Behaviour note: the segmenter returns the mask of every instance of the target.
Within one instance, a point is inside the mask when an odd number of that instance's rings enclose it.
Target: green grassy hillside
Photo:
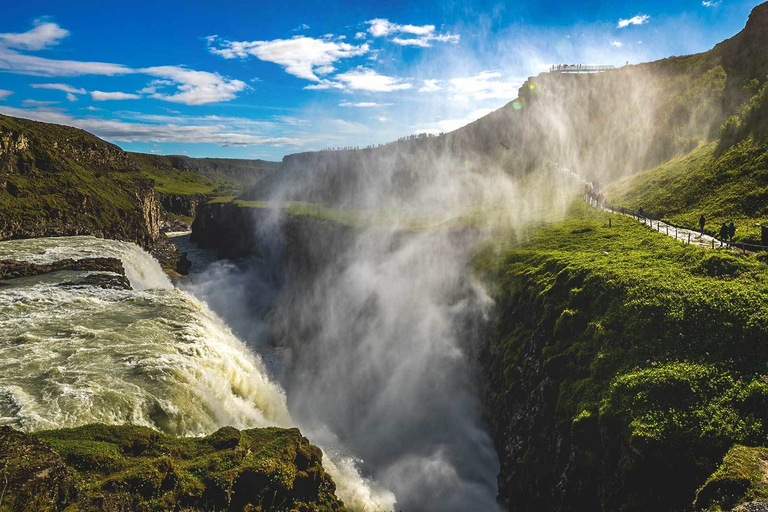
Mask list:
[[[760,224],[768,223],[768,102],[768,3],[755,8],[744,32],[696,58],[723,64],[725,80],[720,95],[714,95],[712,99],[722,106],[723,122],[708,142],[698,144],[690,153],[663,163],[657,167],[631,175],[611,184],[606,191],[609,203],[637,210],[641,206],[650,217],[667,219],[675,224],[690,227],[697,227],[700,214],[706,216],[708,233],[716,234],[722,222],[734,220],[737,228],[736,240],[760,244]],[[718,121],[720,117],[709,118]]]
[[[183,156],[152,155],[137,153],[128,153],[129,158],[136,163],[144,176],[154,181],[156,190],[162,194],[177,195],[205,194],[224,195],[234,195],[259,181],[260,179],[279,168],[279,163],[260,160],[221,159],[215,158],[191,158]]]
[[[491,392],[492,430],[509,432],[508,436],[496,436],[507,484],[503,489],[506,502],[526,505],[521,510],[559,510],[557,499],[563,499],[568,510],[690,510],[698,491],[734,444],[763,445],[768,437],[768,371],[768,269],[757,258],[686,246],[621,215],[612,215],[612,227],[608,228],[608,216],[577,203],[570,213],[570,219],[532,234],[529,242],[500,252],[490,247],[476,258],[476,269],[489,285],[496,303],[495,322],[485,360],[497,388]]]
[[[768,142],[751,137],[720,151],[718,142],[703,144],[687,155],[672,160],[654,169],[636,174],[610,184],[606,191],[609,203],[637,211],[641,206],[650,217],[667,220],[676,225],[693,228],[698,225],[699,216],[703,214],[707,222],[706,231],[716,235],[722,222],[733,220],[737,228],[735,240],[760,244],[761,224],[768,225]]]
[[[0,115],[0,239],[79,234],[91,234],[137,241],[147,247],[157,242],[162,212],[161,203],[172,211],[175,205],[181,215],[189,215],[206,196],[236,194],[279,167],[277,163],[258,160],[196,159],[180,156],[163,156],[129,153],[85,131],[70,127],[15,118]]]
[[[0,238],[92,233],[138,241],[144,245],[151,244],[159,234],[157,227],[159,208],[152,185],[132,164],[123,151],[85,131],[68,127],[0,116]]]

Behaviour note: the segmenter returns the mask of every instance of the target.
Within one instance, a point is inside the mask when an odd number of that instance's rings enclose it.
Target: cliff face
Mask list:
[[[216,249],[220,258],[237,258],[251,256],[266,256],[267,251],[278,251],[283,255],[287,272],[295,277],[310,278],[325,266],[333,263],[353,239],[355,228],[332,221],[305,215],[282,215],[268,208],[243,207],[232,203],[207,203],[201,207],[192,227],[191,240],[203,248]]]
[[[123,150],[86,132],[73,128],[0,116],[0,207],[3,213],[0,217],[0,239],[90,234],[98,236],[134,241],[145,247],[152,247],[160,238],[161,205],[151,180],[144,179]]]
[[[529,242],[499,254],[479,255],[477,265],[496,301],[482,361],[489,425],[501,462],[499,481],[500,500],[511,510],[532,511],[620,510],[625,511],[722,510],[762,494],[763,472],[736,478],[741,462],[726,454],[737,445],[764,446],[768,428],[764,418],[768,405],[768,387],[764,376],[768,350],[768,296],[765,292],[766,269],[757,259],[684,246],[617,214],[610,227],[603,215],[576,204],[567,221],[534,233]],[[761,468],[759,460],[749,465]]]
[[[196,217],[199,209],[208,200],[212,197],[208,194],[161,194],[160,201],[162,207],[166,212],[185,217]]]

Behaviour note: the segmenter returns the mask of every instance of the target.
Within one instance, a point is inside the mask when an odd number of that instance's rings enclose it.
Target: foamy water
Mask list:
[[[68,258],[108,256],[121,258],[134,290],[118,290],[62,285],[87,272],[64,272],[0,282],[0,423],[26,431],[75,426],[96,422],[112,424],[128,423],[146,426],[177,435],[204,435],[226,425],[242,428],[295,425],[286,406],[285,392],[270,376],[260,357],[248,349],[204,303],[173,287],[155,259],[134,244],[88,237],[66,237],[0,242],[0,257],[43,263]],[[325,465],[337,483],[339,496],[351,510],[390,510],[394,500],[384,491],[373,491],[371,484],[359,475],[351,458],[332,455]]]

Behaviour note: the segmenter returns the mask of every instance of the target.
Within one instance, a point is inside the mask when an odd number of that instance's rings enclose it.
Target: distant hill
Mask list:
[[[153,246],[160,237],[159,226],[163,216],[161,201],[167,196],[235,194],[278,168],[278,163],[257,160],[197,159],[180,156],[160,156],[129,153],[85,131],[70,127],[21,119],[0,115],[0,239],[82,234],[89,234],[136,241],[144,246]]]
[[[156,155],[128,152],[129,158],[134,161],[145,175],[155,181],[155,190],[165,194],[218,193],[222,195],[243,190],[279,168],[281,163],[261,160],[227,159],[221,158],[194,158],[177,155]]]
[[[371,205],[368,191],[373,190],[381,197],[399,196],[405,198],[442,171],[502,172],[519,177],[553,164],[567,167],[592,180],[606,182],[656,166],[696,149],[702,142],[719,141],[721,126],[728,121],[730,128],[727,143],[744,139],[748,134],[765,130],[765,101],[762,107],[749,107],[754,96],[764,90],[768,68],[768,3],[755,8],[744,30],[709,51],[695,55],[675,57],[592,75],[544,73],[525,81],[516,100],[465,127],[440,136],[394,142],[379,148],[305,153],[285,157],[281,172],[263,179],[240,197],[245,200],[263,200],[277,198],[355,206]]]

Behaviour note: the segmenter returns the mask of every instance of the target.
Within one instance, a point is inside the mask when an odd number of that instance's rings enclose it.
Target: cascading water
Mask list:
[[[70,285],[74,278],[89,273],[67,271],[0,282],[0,424],[29,431],[49,428],[70,427],[95,422],[144,425],[177,435],[203,435],[228,424],[240,428],[296,425],[287,409],[285,393],[270,376],[260,357],[249,350],[207,306],[189,294],[174,288],[154,258],[134,244],[88,237],[65,237],[0,242],[0,258],[45,263],[65,258],[108,256],[121,258],[134,291]],[[356,471],[352,459],[331,453],[324,463],[337,483],[337,493],[350,510],[372,510],[376,505],[393,501],[386,493],[376,492]]]
[[[498,461],[490,437],[482,427],[480,402],[472,362],[473,328],[487,300],[483,291],[472,283],[468,269],[470,246],[481,234],[438,229],[417,234],[379,229],[345,231],[347,240],[333,240],[333,234],[324,231],[310,234],[310,239],[298,241],[324,253],[332,263],[296,279],[294,274],[307,274],[306,269],[283,267],[302,247],[279,247],[283,241],[278,219],[264,221],[262,216],[257,228],[260,256],[235,264],[218,261],[202,272],[198,265],[190,291],[205,300],[243,335],[256,334],[248,343],[259,348],[268,338],[287,350],[281,380],[286,390],[289,410],[307,436],[327,450],[334,447],[357,458],[362,470],[397,497],[397,510],[439,511],[496,510]],[[274,276],[283,273],[293,276],[276,295]],[[269,310],[269,322],[257,312]],[[392,509],[382,500],[382,510]],[[250,306],[255,314],[242,313]]]

